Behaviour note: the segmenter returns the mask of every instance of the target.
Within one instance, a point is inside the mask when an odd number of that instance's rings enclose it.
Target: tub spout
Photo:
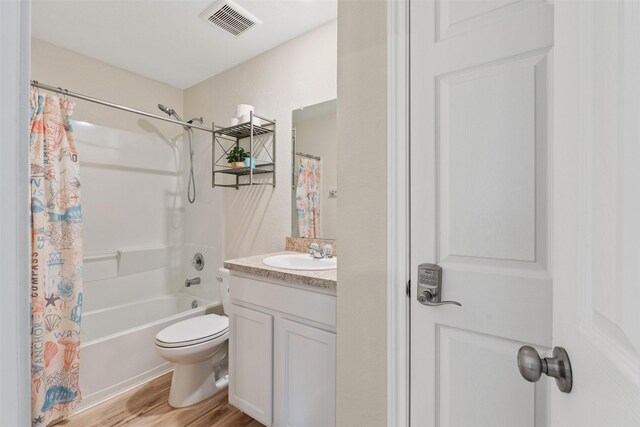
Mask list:
[[[189,287],[193,285],[196,285],[201,283],[201,281],[200,277],[198,277],[191,279],[187,279],[185,282],[185,287]]]

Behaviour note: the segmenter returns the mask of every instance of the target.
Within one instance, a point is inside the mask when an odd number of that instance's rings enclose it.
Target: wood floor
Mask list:
[[[176,409],[170,407],[168,403],[169,391],[172,373],[168,373],[144,385],[76,415],[66,420],[56,424],[56,426],[79,427],[143,426],[184,427],[258,427],[262,425],[229,404],[227,400],[227,391],[222,392],[209,399],[186,408]]]

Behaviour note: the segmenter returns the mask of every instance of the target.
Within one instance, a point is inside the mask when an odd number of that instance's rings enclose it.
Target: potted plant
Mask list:
[[[245,158],[250,157],[250,152],[245,151],[242,147],[236,146],[227,152],[227,156],[226,159],[233,169],[241,168],[245,167]]]

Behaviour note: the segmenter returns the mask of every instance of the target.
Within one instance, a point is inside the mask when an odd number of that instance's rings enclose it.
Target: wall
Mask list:
[[[165,84],[76,53],[35,38],[32,41],[32,51],[31,78],[50,85],[62,87],[72,91],[153,113],[162,114],[157,108],[158,103],[168,105],[181,114],[183,110],[183,91]],[[171,139],[182,134],[182,129],[175,125],[87,102],[79,100],[73,119],[135,132],[160,134],[164,138]]]
[[[326,115],[299,121],[294,118],[294,126],[296,130],[296,151],[321,157],[321,189],[320,212],[320,237],[327,238],[337,238],[337,198],[329,198],[329,188],[337,188],[337,150],[336,115],[335,111]],[[297,231],[297,218],[294,214],[295,210],[295,201],[294,199],[292,216],[292,234],[297,236],[293,231]],[[295,168],[299,167],[297,162]],[[357,164],[358,160],[353,163]]]
[[[269,186],[257,186],[238,190],[227,188],[211,188],[210,183],[203,190],[205,198],[224,197],[226,245],[225,258],[234,258],[282,250],[286,236],[290,235],[291,159],[291,110],[336,98],[336,33],[337,25],[334,20],[235,67],[185,90],[184,105],[187,116],[204,116],[205,124],[214,121],[219,125],[228,126],[231,117],[235,116],[236,104],[247,103],[255,106],[257,114],[277,120],[276,136],[277,184],[275,189]],[[198,162],[196,175],[211,178],[210,142]],[[201,221],[217,221],[212,215],[204,216]]]
[[[31,278],[30,251],[29,203],[28,118],[26,113],[28,109],[29,24],[30,4],[26,1],[2,1],[0,5],[0,93],[4,101],[0,105],[0,140],[2,144],[2,154],[0,158],[0,198],[2,205],[0,212],[0,286],[2,290],[0,301],[0,323],[4,325],[2,344],[0,351],[0,426],[26,426],[31,424],[31,358],[30,321],[31,315],[29,282]]]
[[[337,109],[338,151],[338,180],[340,187],[338,230],[338,241],[340,245],[340,267],[338,273],[337,312],[337,426],[387,426],[387,320],[386,315],[387,213],[387,126],[387,2],[377,0],[338,0],[338,105]],[[354,158],[367,167],[353,167]]]

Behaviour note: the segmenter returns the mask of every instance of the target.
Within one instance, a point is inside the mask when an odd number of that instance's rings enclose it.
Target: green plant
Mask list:
[[[227,156],[226,158],[228,162],[228,163],[237,162],[243,162],[245,158],[250,157],[250,152],[244,150],[242,147],[236,146],[227,152]]]

